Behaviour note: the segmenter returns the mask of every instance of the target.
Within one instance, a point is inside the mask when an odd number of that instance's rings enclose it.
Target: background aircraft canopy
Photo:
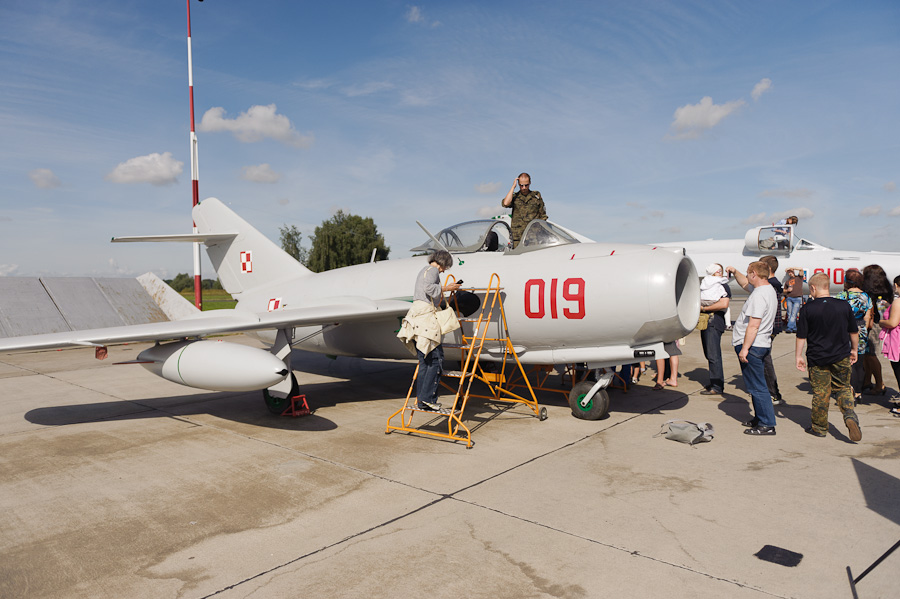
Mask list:
[[[759,227],[748,230],[744,240],[746,250],[752,254],[789,255],[792,250],[827,250],[831,248],[794,236],[793,225],[775,225]]]
[[[788,255],[792,248],[792,226],[788,225],[776,225],[778,226],[757,227],[748,231],[745,237],[745,246],[748,251],[755,254],[758,253],[780,255],[778,254]]]

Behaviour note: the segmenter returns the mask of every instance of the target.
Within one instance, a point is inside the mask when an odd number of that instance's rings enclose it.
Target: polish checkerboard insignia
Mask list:
[[[250,251],[241,251],[240,253],[241,273],[252,273],[252,259]]]
[[[282,300],[281,298],[274,298],[269,300],[268,305],[268,311],[270,312],[278,310],[281,306]]]

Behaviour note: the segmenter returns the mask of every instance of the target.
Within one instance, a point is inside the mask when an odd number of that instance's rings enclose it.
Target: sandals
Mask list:
[[[664,385],[660,384],[661,383],[656,383],[652,390],[657,391],[662,390],[665,388]]]

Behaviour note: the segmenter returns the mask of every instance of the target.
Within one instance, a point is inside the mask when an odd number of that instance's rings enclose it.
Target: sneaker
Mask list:
[[[849,432],[849,437],[852,442],[859,442],[862,438],[861,430],[860,430],[858,422],[852,419],[847,419],[845,422]]]
[[[437,402],[419,402],[418,409],[426,411],[441,412],[442,408],[441,404]]]
[[[724,393],[721,391],[719,391],[712,388],[708,388],[701,391],[700,391],[699,395],[721,395]]]
[[[781,406],[785,404],[785,400],[778,398],[779,399],[774,399],[772,400],[773,406]]]
[[[827,434],[818,432],[811,427],[805,428],[805,432],[813,436],[823,438],[827,436],[825,435]]]
[[[759,426],[755,426],[757,427],[748,428],[744,431],[744,435],[745,434],[756,436],[768,436],[775,435],[776,431],[775,427]]]
[[[754,428],[758,426],[759,425],[759,421],[756,417],[752,419],[744,422],[742,422],[742,426],[749,428]]]

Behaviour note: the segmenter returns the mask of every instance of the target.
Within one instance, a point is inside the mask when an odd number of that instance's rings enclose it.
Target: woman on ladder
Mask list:
[[[443,355],[442,338],[436,312],[439,308],[445,292],[454,292],[460,288],[460,283],[453,283],[442,286],[440,282],[440,274],[450,269],[453,263],[452,255],[447,250],[437,250],[428,259],[429,264],[419,272],[415,282],[413,304],[403,321],[398,337],[409,343],[414,343],[419,363],[417,378],[417,409],[428,411],[442,412],[442,405],[437,401],[439,380],[443,369]]]

